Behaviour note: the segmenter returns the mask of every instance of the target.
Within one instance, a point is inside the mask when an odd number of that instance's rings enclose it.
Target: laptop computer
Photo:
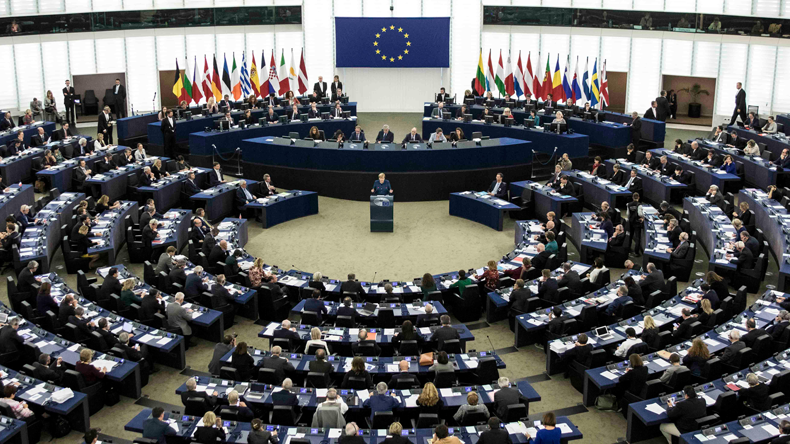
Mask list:
[[[608,327],[609,326],[603,326],[601,327],[597,327],[595,330],[595,336],[601,339],[607,339],[613,337],[612,333],[611,332]]]
[[[377,307],[376,304],[372,303],[366,303],[359,311],[359,313],[366,316],[370,316],[373,315]]]

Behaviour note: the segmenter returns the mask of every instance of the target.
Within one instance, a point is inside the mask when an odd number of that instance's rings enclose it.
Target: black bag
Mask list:
[[[55,415],[52,425],[51,432],[54,438],[60,438],[64,437],[69,434],[72,429],[70,423],[63,417],[59,415]]]
[[[117,388],[114,386],[110,386],[105,393],[104,400],[104,404],[108,406],[113,406],[120,402],[120,397]]]

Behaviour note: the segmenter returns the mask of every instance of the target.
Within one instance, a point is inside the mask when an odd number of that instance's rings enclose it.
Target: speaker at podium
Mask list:
[[[393,222],[394,196],[390,195],[370,195],[370,228],[371,232],[393,232]]]

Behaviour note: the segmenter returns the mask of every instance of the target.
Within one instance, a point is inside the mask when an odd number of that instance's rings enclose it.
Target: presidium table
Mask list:
[[[450,143],[434,143],[432,147],[424,143],[402,145],[398,143],[368,144],[346,142],[341,146],[336,142],[318,142],[270,136],[252,138],[241,141],[244,177],[259,179],[267,172],[279,188],[314,191],[323,196],[369,202],[371,186],[381,172],[385,173],[399,202],[412,201],[445,200],[451,193],[474,189],[486,189],[499,171],[503,173],[506,181],[528,179],[531,174],[533,143],[508,137],[478,141],[465,141],[454,145]],[[287,133],[289,127],[301,124],[288,124],[278,131]],[[367,139],[375,139],[375,134],[370,134]]]

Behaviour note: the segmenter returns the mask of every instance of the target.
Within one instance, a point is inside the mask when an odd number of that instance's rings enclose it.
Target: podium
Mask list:
[[[390,195],[370,195],[370,232],[393,232],[393,216],[394,196]]]

